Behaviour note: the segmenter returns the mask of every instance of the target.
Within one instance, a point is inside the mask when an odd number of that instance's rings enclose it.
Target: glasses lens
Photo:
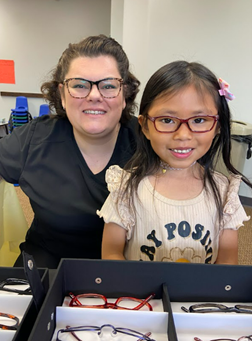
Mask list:
[[[143,301],[143,300],[132,297],[121,297],[123,298],[119,298],[116,303],[117,307],[121,308],[122,309],[134,309],[140,305]],[[148,311],[149,309],[148,304],[147,306],[146,304],[139,308],[139,309]]]
[[[14,278],[10,278],[0,283],[0,291],[4,291],[12,293],[23,294],[31,294],[31,290],[29,284],[27,280],[20,279]]]
[[[235,307],[241,312],[248,313],[252,314],[252,306],[246,305],[236,305]]]
[[[97,295],[98,296],[86,295],[77,295],[75,300],[73,300],[73,305],[77,305],[80,306],[80,303],[83,308],[87,307],[87,308],[89,307],[102,306],[106,303],[104,299],[101,297]]]
[[[197,304],[190,307],[190,311],[197,313],[197,312],[199,313],[216,312],[224,312],[228,311],[228,309],[225,305],[212,303],[207,303],[205,304]]]
[[[150,340],[149,336],[150,335],[152,334],[149,332],[145,334],[140,333],[140,332],[130,329],[126,328],[114,328],[115,332],[121,333],[135,337],[136,337],[140,340],[144,340],[149,341],[149,340],[155,341],[151,339]]]
[[[180,123],[181,122],[177,119],[172,117],[165,116],[167,117],[160,117],[156,118],[155,122],[156,128],[158,131],[163,132],[174,132],[178,127]]]
[[[70,93],[71,96],[76,97],[80,97],[84,98],[84,97],[88,96],[89,93],[91,88],[91,84],[87,81],[83,79],[72,79],[68,81],[68,89]]]
[[[202,117],[198,116],[197,117],[191,118],[188,122],[190,129],[195,132],[199,132],[211,130],[215,122],[215,121],[213,117],[203,116]]]
[[[102,96],[106,98],[116,97],[119,94],[121,86],[121,82],[119,80],[115,79],[106,79],[101,81],[100,80],[98,87],[99,85],[99,90]]]

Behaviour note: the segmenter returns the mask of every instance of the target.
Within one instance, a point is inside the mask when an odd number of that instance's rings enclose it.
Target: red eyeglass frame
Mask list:
[[[69,306],[73,307],[86,308],[110,309],[131,310],[138,310],[145,306],[147,306],[150,311],[154,310],[153,309],[152,307],[148,302],[156,295],[153,293],[151,294],[145,299],[144,300],[132,297],[120,297],[116,299],[115,303],[111,303],[107,301],[107,298],[103,295],[95,293],[88,293],[84,294],[76,295],[70,292],[69,295],[71,298],[71,302],[70,300]],[[79,298],[98,298],[102,299],[105,303],[100,305],[82,305],[82,304],[79,300]],[[124,300],[128,300],[132,301],[139,302],[139,303],[136,307],[132,308],[121,307],[117,305]]]

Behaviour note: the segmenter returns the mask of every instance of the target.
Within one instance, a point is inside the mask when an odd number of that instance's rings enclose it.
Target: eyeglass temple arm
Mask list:
[[[80,306],[82,306],[81,302],[79,301],[75,295],[71,292],[70,291],[69,295],[72,300],[75,299],[76,304]]]
[[[69,332],[73,335],[72,336],[76,338],[76,340],[81,341],[82,341],[76,334],[75,332]],[[72,328],[68,325],[67,324],[66,329]]]
[[[155,294],[153,293],[151,294],[145,299],[136,307],[135,308],[134,310],[137,310],[141,308],[145,305],[147,304],[150,310],[152,310],[151,304],[150,306],[148,303],[153,297],[154,299]]]

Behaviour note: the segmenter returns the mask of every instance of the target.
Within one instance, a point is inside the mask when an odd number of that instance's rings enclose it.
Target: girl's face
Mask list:
[[[66,84],[64,85],[60,84],[59,88],[61,93],[62,105],[66,109],[67,116],[73,127],[74,134],[79,136],[98,137],[103,137],[112,134],[117,130],[118,125],[122,112],[126,105],[123,93],[123,85],[117,97],[113,98],[103,98],[96,85],[93,85],[91,91],[87,97],[81,99],[73,98],[69,93]],[[104,55],[97,57],[78,57],[71,62],[69,70],[64,79],[73,78],[81,78],[92,81],[97,81],[108,78],[121,78],[116,61],[113,57]]]
[[[206,154],[210,147],[218,129],[216,123],[212,130],[204,133],[197,133],[190,131],[186,123],[182,123],[177,131],[170,133],[161,133],[156,130],[153,122],[148,119],[147,124],[147,128],[143,128],[143,116],[139,116],[139,122],[147,139],[149,139],[153,149],[163,162],[164,161],[174,168],[188,168],[196,161]],[[192,84],[173,95],[168,95],[155,100],[152,104],[148,113],[149,117],[168,116],[172,116],[181,119],[187,119],[194,116],[211,115],[216,116],[218,112],[214,101],[210,94],[204,91],[203,95],[198,93]]]

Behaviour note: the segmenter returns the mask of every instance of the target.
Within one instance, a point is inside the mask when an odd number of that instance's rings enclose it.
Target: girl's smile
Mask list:
[[[172,154],[173,155],[178,158],[186,158],[191,155],[191,154],[193,151],[192,147],[187,149],[170,149]]]

